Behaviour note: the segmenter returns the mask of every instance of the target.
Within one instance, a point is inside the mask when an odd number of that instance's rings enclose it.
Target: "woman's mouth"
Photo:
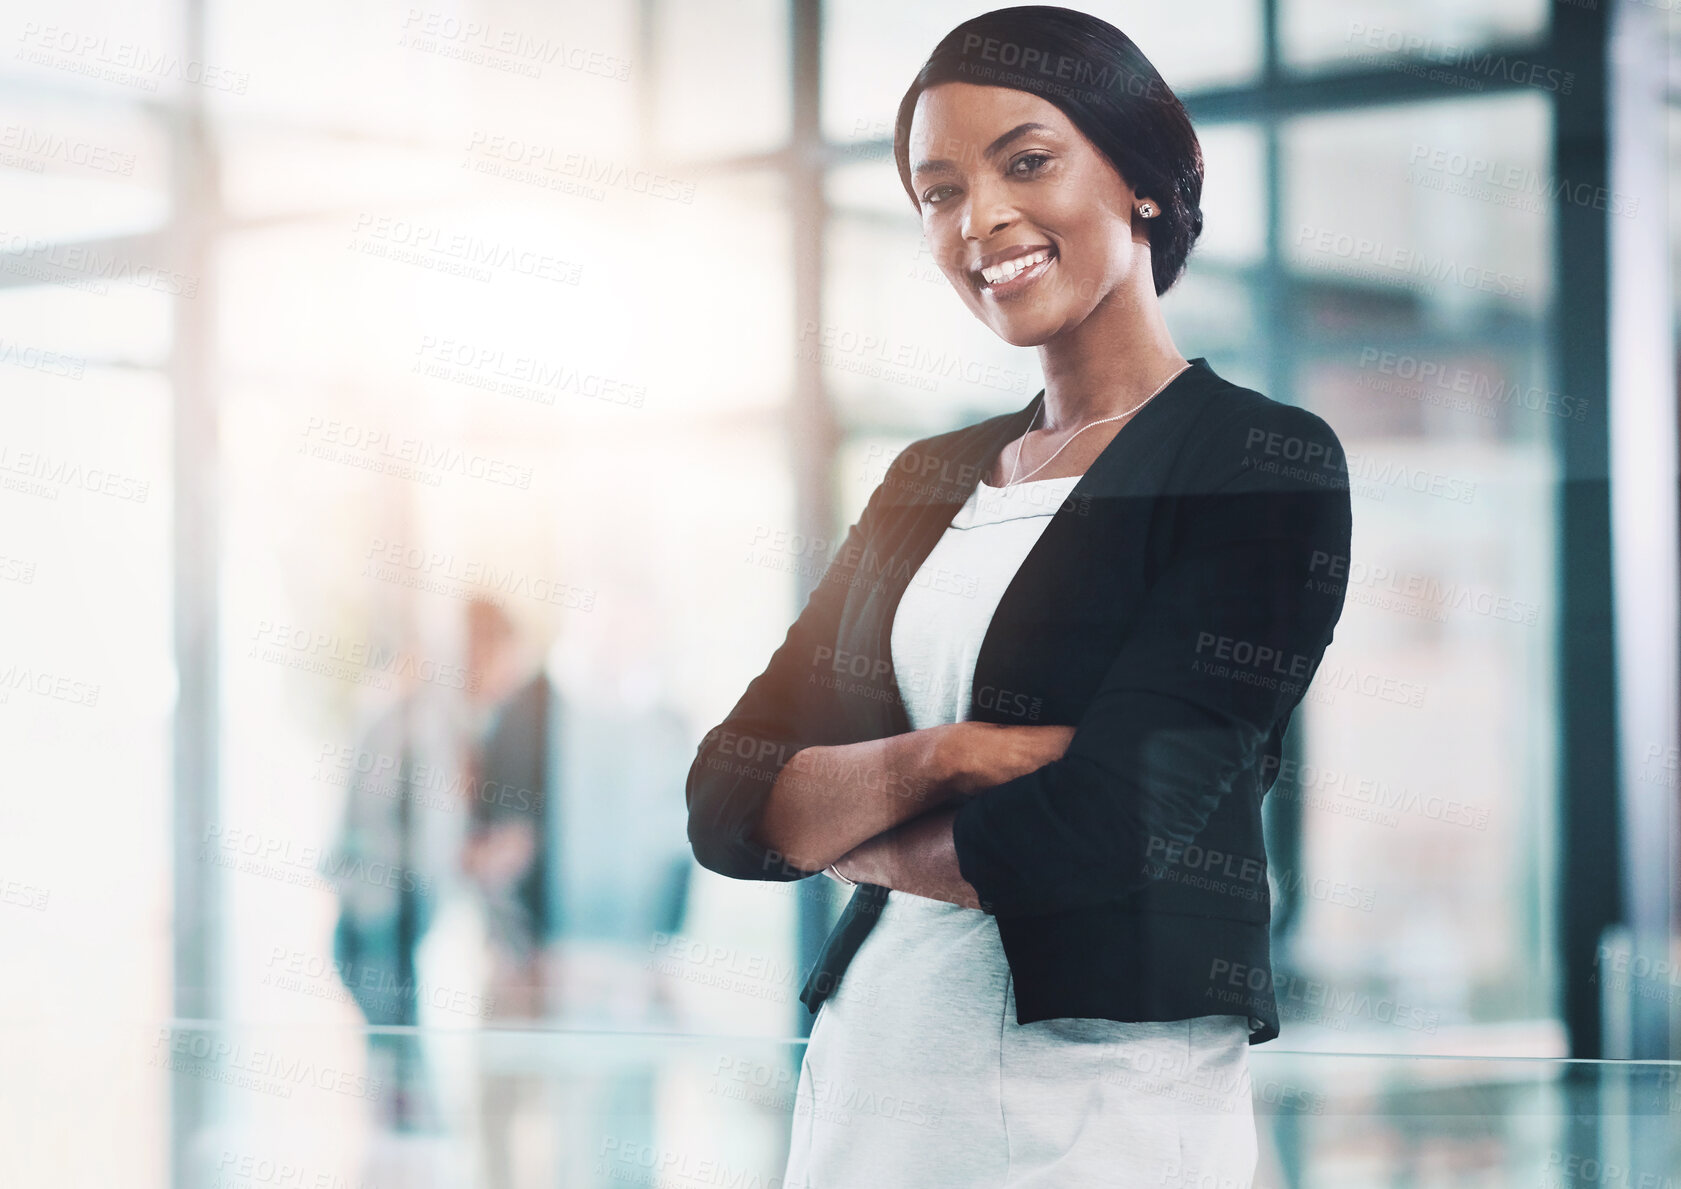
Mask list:
[[[995,267],[982,270],[976,277],[976,284],[981,293],[1000,300],[1013,298],[1035,285],[1053,266],[1057,258],[1056,249],[1048,247],[1006,261]]]

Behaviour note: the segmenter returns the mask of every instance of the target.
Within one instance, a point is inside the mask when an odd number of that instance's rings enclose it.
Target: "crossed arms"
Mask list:
[[[809,673],[834,642],[840,609],[876,522],[884,485],[878,489],[771,662],[701,747],[687,784],[690,840],[702,865],[739,879],[800,879],[834,864],[845,877],[1011,916],[1034,916],[1123,898],[1143,884],[1151,849],[1193,842],[1224,797],[1255,785],[1264,748],[1302,696],[1329,642],[1344,601],[1351,523],[1346,463],[1330,426],[1306,411],[1268,402],[1228,415],[1193,446],[1204,469],[1192,489],[1173,496],[1174,549],[1129,622],[1129,633],[1078,723],[1071,727],[1025,727],[963,722],[861,743],[834,737],[833,692]]]

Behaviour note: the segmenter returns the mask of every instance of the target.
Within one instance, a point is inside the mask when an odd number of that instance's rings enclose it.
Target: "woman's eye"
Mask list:
[[[1012,172],[1017,176],[1025,177],[1037,173],[1051,158],[1047,153],[1029,153],[1017,159],[1011,165]],[[923,195],[923,202],[929,205],[939,205],[942,200],[939,196],[944,192],[953,189],[948,185],[942,185],[933,188]],[[1030,166],[1025,170],[1021,169],[1025,165]]]

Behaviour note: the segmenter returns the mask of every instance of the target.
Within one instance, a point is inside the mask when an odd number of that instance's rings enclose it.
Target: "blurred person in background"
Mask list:
[[[371,1027],[416,1028],[425,987],[416,957],[442,903],[462,893],[459,881],[476,781],[476,749],[492,705],[506,695],[516,654],[514,626],[502,608],[478,598],[466,606],[464,666],[434,666],[439,680],[424,681],[417,675],[430,666],[404,666],[402,693],[362,732],[350,767],[342,825],[330,863],[341,902],[333,940],[335,966]],[[381,1086],[381,1120],[394,1131],[432,1130],[440,1124],[438,1107],[417,1036],[410,1030],[369,1033],[369,1079]]]
[[[649,958],[654,935],[674,933],[681,924],[689,880],[695,868],[684,833],[683,815],[668,796],[690,762],[687,729],[661,689],[656,610],[641,592],[658,585],[647,578],[625,582],[591,614],[585,628],[554,640],[545,667],[525,681],[496,712],[479,761],[485,792],[477,804],[470,848],[491,925],[493,982],[487,993],[500,1021],[592,1030],[646,1030],[670,1023],[666,986]],[[654,1142],[654,1067],[639,1059],[621,1068],[546,1076],[538,1067],[492,1074],[482,1100],[490,1186],[513,1185],[537,1177],[563,1184],[588,1183],[604,1134],[625,1145]],[[558,1126],[557,1169],[531,1169],[509,1145],[524,1126]]]

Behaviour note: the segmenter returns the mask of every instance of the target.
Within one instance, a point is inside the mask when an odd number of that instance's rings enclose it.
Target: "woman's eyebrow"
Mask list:
[[[987,158],[993,157],[1018,138],[1030,132],[1038,131],[1049,132],[1054,131],[1050,127],[1036,122],[1027,122],[1017,126],[996,139],[985,150],[983,156]],[[929,173],[948,172],[956,168],[956,163],[948,159],[933,159],[917,163],[911,171],[913,176]]]

